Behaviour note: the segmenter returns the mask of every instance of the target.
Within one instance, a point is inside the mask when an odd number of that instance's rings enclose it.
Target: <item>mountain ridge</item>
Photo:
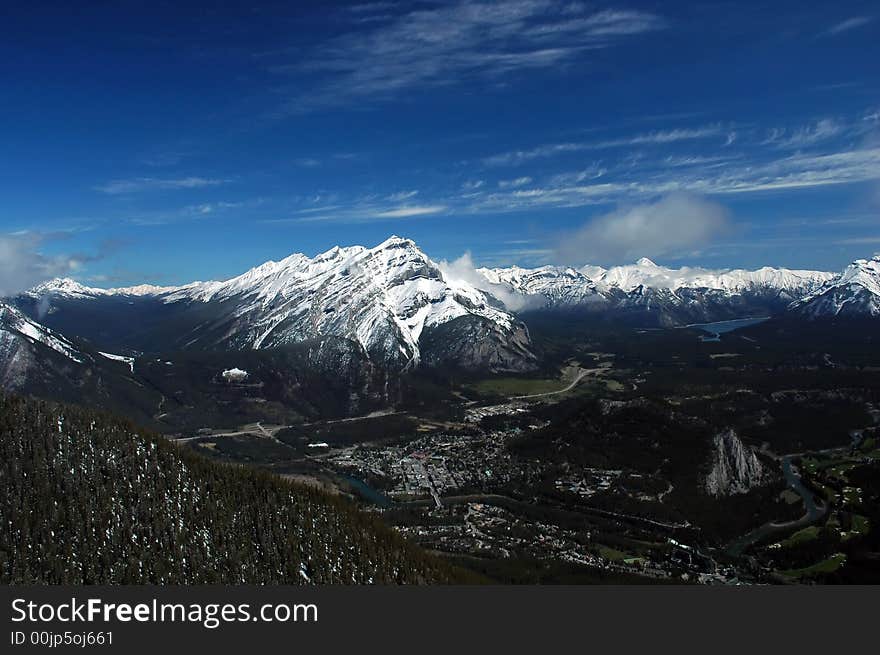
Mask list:
[[[422,338],[443,327],[447,333],[451,324],[459,331],[465,344],[475,339],[469,348],[460,342],[444,353],[437,340],[428,360],[440,364],[449,363],[466,368],[488,367],[497,370],[525,370],[531,368],[534,360],[526,327],[495,298],[465,281],[450,278],[409,239],[393,236],[371,249],[361,246],[335,247],[312,258],[298,253],[278,261],[269,261],[226,281],[197,282],[177,287],[130,287],[119,290],[94,290],[66,280],[43,284],[24,295],[36,302],[112,301],[122,295],[160,303],[189,318],[174,345],[186,349],[252,349],[271,348],[330,335],[345,337],[358,344],[373,360],[396,370],[412,369],[422,364]]]
[[[108,313],[127,312],[125,306],[144,306],[143,316],[163,316],[142,329],[164,348],[213,350],[264,349],[332,336],[349,339],[373,361],[391,370],[404,371],[426,365],[513,371],[529,370],[536,365],[529,334],[518,313],[531,310],[573,309],[590,312],[608,321],[618,319],[641,325],[673,326],[738,318],[748,315],[804,315],[813,318],[844,313],[880,315],[880,260],[857,260],[842,273],[765,266],[756,270],[661,266],[645,257],[632,264],[616,266],[475,268],[469,273],[432,260],[410,239],[392,236],[376,246],[337,246],[311,257],[297,252],[277,261],[268,261],[225,281],[208,281],[168,287],[149,285],[103,289],[85,286],[67,278],[45,282],[22,296],[38,306],[30,314],[48,312],[51,326],[58,307],[83,309],[89,301],[109,304]],[[153,345],[149,339],[128,343],[122,340],[122,345],[143,351]],[[100,341],[90,327],[82,336]],[[861,295],[856,301],[845,300],[848,292]],[[168,315],[174,328],[159,325]],[[66,333],[64,320],[53,326]]]
[[[844,269],[839,276],[829,280],[814,292],[792,303],[789,309],[793,313],[813,319],[832,317],[848,317],[864,316],[873,318],[880,316],[880,255],[875,255],[871,260],[857,259]]]

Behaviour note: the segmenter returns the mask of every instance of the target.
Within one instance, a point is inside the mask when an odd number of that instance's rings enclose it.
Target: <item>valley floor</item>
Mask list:
[[[854,370],[821,352],[813,361],[792,363],[790,352],[770,352],[774,340],[758,332],[722,334],[718,342],[701,341],[694,330],[633,333],[622,348],[623,338],[591,338],[559,348],[570,357],[541,376],[462,380],[441,416],[392,409],[360,418],[284,426],[259,423],[180,438],[181,444],[222,459],[245,462],[359,498],[398,530],[426,548],[501,582],[541,582],[639,580],[712,583],[796,582],[870,579],[876,569],[877,485],[880,457],[877,447],[876,375],[857,370],[860,386],[834,384]],[[705,479],[710,454],[707,437],[722,429],[734,429],[767,475],[718,498],[705,493]]]

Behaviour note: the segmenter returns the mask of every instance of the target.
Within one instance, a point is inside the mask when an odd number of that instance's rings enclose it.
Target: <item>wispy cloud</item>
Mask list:
[[[784,148],[800,148],[810,146],[843,134],[848,127],[833,119],[825,118],[817,121],[813,124],[790,130],[779,128],[772,129],[763,144]]]
[[[663,165],[671,167],[693,167],[697,166],[704,167],[716,167],[725,165],[732,161],[742,157],[742,155],[719,156],[691,155],[682,155],[678,156],[670,155],[663,160]]]
[[[379,202],[374,198],[356,199],[349,203],[342,202],[330,205],[320,205],[297,210],[289,217],[261,220],[267,224],[280,224],[322,222],[355,223],[376,220],[384,220],[405,219],[440,214],[448,210],[448,206],[444,204],[404,205],[391,205]]]
[[[409,190],[407,191],[401,191],[391,194],[387,196],[387,200],[394,202],[401,202],[412,198],[419,194],[419,190]]]
[[[191,177],[171,178],[139,177],[135,178],[114,180],[95,187],[95,190],[105,194],[114,195],[143,192],[154,190],[168,190],[191,189],[223,185],[227,180],[190,176]]]
[[[867,16],[855,16],[837,23],[826,31],[826,35],[834,36],[865,26],[873,20],[873,17]]]
[[[667,144],[685,140],[701,139],[721,135],[722,131],[721,126],[706,126],[698,128],[666,130],[637,135],[633,137],[601,142],[597,146],[601,148],[624,146]]]
[[[262,197],[245,201],[220,201],[192,204],[179,208],[166,210],[138,212],[125,218],[127,222],[139,226],[159,226],[195,220],[200,220],[223,214],[232,210],[248,207],[254,207],[263,203]]]
[[[834,245],[868,245],[880,243],[880,235],[874,235],[876,236],[855,237],[835,240]]]
[[[561,154],[612,148],[654,145],[666,145],[681,141],[700,139],[719,136],[724,133],[720,126],[704,126],[698,128],[663,130],[620,138],[597,141],[567,142],[541,145],[527,150],[517,150],[496,154],[483,159],[484,164],[490,166],[517,165],[534,159],[554,157]]]
[[[880,141],[872,140],[878,121],[876,108],[872,107],[846,119],[825,117],[770,132],[760,126],[742,123],[715,124],[642,132],[593,142],[551,145],[493,156],[490,161],[523,162],[518,175],[494,176],[491,170],[483,170],[479,178],[470,170],[444,190],[435,187],[428,193],[405,189],[349,196],[323,192],[312,198],[298,198],[295,202],[299,208],[265,222],[292,223],[311,221],[350,222],[403,219],[440,214],[459,216],[537,211],[630,203],[643,204],[671,194],[682,193],[719,197],[732,194],[769,193],[861,183],[876,183],[880,189]],[[536,159],[561,150],[596,150],[625,144],[634,146],[629,150],[596,152],[596,160],[584,162],[572,170],[548,170],[550,164]],[[722,147],[734,141],[730,135],[736,133],[735,146]]]
[[[708,164],[684,166],[669,166],[664,159],[640,162],[639,167],[627,170],[625,174],[606,175],[591,179],[581,171],[551,176],[545,183],[524,188],[502,189],[470,199],[462,211],[485,212],[505,212],[554,207],[576,207],[611,203],[666,194],[678,191],[712,195],[750,193],[835,185],[880,180],[880,148],[843,151],[825,154],[797,154],[762,162],[733,159],[725,165]]]
[[[403,218],[428,215],[440,213],[448,209],[443,205],[432,205],[430,206],[413,206],[401,207],[381,212],[375,215],[380,218]]]
[[[592,11],[582,5],[556,0],[512,0],[507,2],[462,2],[420,7],[402,12],[398,9],[382,8],[383,19],[372,26],[344,34],[324,43],[294,63],[278,62],[270,67],[274,72],[322,77],[317,85],[290,101],[285,111],[292,113],[374,97],[393,97],[415,87],[447,85],[473,78],[497,78],[515,71],[551,68],[583,56],[588,51],[612,46],[624,39],[664,28],[665,20],[649,12],[612,10]],[[387,10],[395,12],[392,18],[386,15]]]
[[[503,189],[508,188],[515,188],[524,186],[531,183],[533,181],[531,177],[526,176],[522,176],[515,179],[507,180],[500,180],[498,183],[498,187]]]

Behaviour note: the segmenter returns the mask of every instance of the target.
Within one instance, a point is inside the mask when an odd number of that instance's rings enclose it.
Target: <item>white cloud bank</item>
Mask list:
[[[590,263],[615,263],[634,260],[640,257],[656,257],[705,244],[731,229],[728,211],[718,203],[688,193],[673,193],[656,202],[621,208],[592,220],[574,232],[566,235],[558,244],[555,254],[560,263],[575,265]]]
[[[463,282],[489,293],[502,302],[509,311],[521,311],[542,305],[545,300],[520,294],[503,285],[491,283],[476,269],[470,252],[467,252],[452,262],[442,260],[438,265],[446,280],[454,282]]]
[[[12,296],[51,278],[68,275],[73,272],[82,264],[77,257],[49,257],[37,251],[43,239],[38,236],[29,234],[0,236],[0,298]]]

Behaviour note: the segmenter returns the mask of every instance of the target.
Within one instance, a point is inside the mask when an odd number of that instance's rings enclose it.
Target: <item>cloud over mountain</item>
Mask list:
[[[34,234],[19,234],[15,235],[0,236],[0,297],[10,296],[51,278],[69,274],[79,266],[80,262],[76,257],[48,256],[41,253],[39,247],[44,239]]]
[[[625,261],[644,256],[654,257],[705,244],[730,229],[729,212],[720,204],[695,195],[684,193],[673,193],[656,202],[620,208],[590,221],[574,232],[565,235],[556,248],[556,258],[562,263],[581,265],[585,262],[602,263]]]

